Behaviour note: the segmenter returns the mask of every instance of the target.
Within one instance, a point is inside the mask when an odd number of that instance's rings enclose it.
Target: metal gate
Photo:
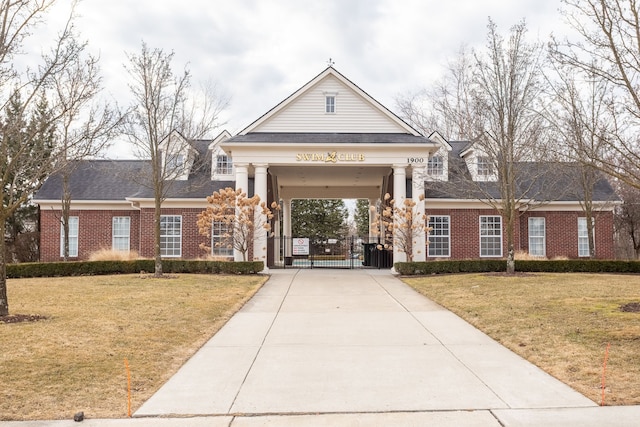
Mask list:
[[[281,268],[321,268],[344,269],[367,268],[392,268],[392,251],[383,249],[377,243],[377,237],[342,236],[335,238],[298,238],[286,237],[274,238],[272,245],[274,256],[270,267]]]

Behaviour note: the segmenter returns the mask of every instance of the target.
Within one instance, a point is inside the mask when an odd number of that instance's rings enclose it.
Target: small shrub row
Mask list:
[[[402,275],[424,275],[439,274],[462,273],[493,272],[506,271],[506,260],[448,260],[446,261],[416,262],[399,262],[394,264],[395,270]]]
[[[515,268],[517,272],[569,272],[612,273],[640,273],[640,261],[608,260],[573,259],[571,260],[515,260]],[[395,270],[402,275],[421,275],[488,272],[501,272],[506,271],[506,260],[446,260],[444,261],[416,262],[402,262],[394,264]]]
[[[115,261],[92,261],[70,262],[36,263],[11,264],[7,265],[7,278],[51,277],[120,274],[150,273],[154,272],[154,260],[143,260]],[[202,261],[188,260],[163,260],[163,273],[172,273],[213,274],[255,274],[263,270],[263,261],[243,262]]]

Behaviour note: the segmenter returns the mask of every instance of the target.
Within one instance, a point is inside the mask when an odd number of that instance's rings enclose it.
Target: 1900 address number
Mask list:
[[[406,159],[409,164],[414,164],[423,163],[425,162],[425,158],[423,157],[410,157]]]

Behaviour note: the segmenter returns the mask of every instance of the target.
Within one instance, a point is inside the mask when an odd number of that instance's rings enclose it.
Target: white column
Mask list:
[[[380,235],[380,231],[378,222],[376,220],[376,212],[371,210],[371,206],[376,207],[377,199],[369,199],[369,237],[376,236]],[[367,243],[372,243],[371,241]]]
[[[394,193],[393,197],[396,207],[402,207],[406,198],[406,165],[393,165],[393,173]],[[397,233],[394,233],[393,250],[393,263],[398,262],[405,262],[407,258],[404,252],[400,251],[399,244],[399,239]]]
[[[414,167],[412,173],[412,201],[416,204],[415,211],[415,216],[418,221],[423,221],[421,219],[425,212],[425,207],[423,195],[424,195],[424,168],[418,168]],[[426,235],[424,229],[425,224],[421,223],[422,226],[413,231],[413,238],[412,251],[413,261],[426,261]]]
[[[265,268],[263,271],[268,271],[266,264],[267,262],[267,230],[261,227],[257,227],[254,234],[253,251],[254,260],[263,261]],[[254,193],[260,197],[260,203],[267,203],[267,165],[263,164],[254,164]],[[255,215],[255,224],[266,224],[268,218],[259,209]]]
[[[241,189],[244,193],[248,192],[248,164],[234,164],[236,185],[236,190]],[[234,261],[244,261],[244,254],[239,250],[234,248]]]
[[[291,240],[293,236],[292,235],[291,210],[291,199],[283,199],[282,211],[283,225],[283,231],[285,238],[286,238],[284,242],[285,248],[284,252],[285,256],[291,256],[292,246]]]

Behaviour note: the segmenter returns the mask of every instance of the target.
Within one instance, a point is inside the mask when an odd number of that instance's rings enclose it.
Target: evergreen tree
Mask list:
[[[293,237],[308,237],[313,241],[330,238],[341,238],[346,232],[347,226],[346,221],[348,217],[348,211],[343,200],[339,199],[297,199],[292,201],[292,229]]]
[[[370,208],[368,199],[358,199],[356,203],[355,217],[355,221],[357,226],[357,232],[359,236],[364,237],[370,235],[369,226],[369,212]]]
[[[9,206],[15,200],[24,199],[24,193],[37,186],[45,179],[47,175],[36,176],[23,169],[23,165],[19,164],[13,160],[24,156],[35,157],[44,155],[45,160],[50,157],[54,140],[54,131],[51,125],[51,119],[46,100],[43,95],[40,100],[28,123],[25,116],[25,108],[19,91],[15,90],[11,96],[5,112],[4,129],[3,137],[4,141],[3,147],[6,151],[2,157],[2,169],[9,172],[4,182],[3,200],[4,206]],[[19,245],[21,235],[32,231],[37,220],[37,208],[27,200],[17,207],[7,218],[5,224],[6,253],[8,261],[33,261],[37,259],[37,247],[33,242]]]

